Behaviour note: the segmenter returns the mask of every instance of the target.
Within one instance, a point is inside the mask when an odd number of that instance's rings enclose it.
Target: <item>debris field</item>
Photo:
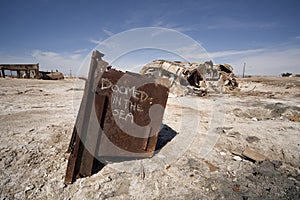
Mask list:
[[[159,149],[155,151],[153,157],[109,163],[89,177],[80,178],[70,185],[64,183],[69,155],[67,151],[84,89],[85,81],[80,79],[66,79],[57,81],[0,78],[0,99],[1,103],[0,118],[1,127],[0,140],[0,189],[1,199],[300,199],[300,174],[300,142],[299,138],[300,128],[300,79],[296,77],[253,77],[235,80],[238,82],[238,90],[226,91],[222,94],[214,90],[207,81],[208,95],[201,97],[191,95],[181,96],[169,96],[165,110],[161,132],[158,138]],[[168,140],[167,144],[159,144],[160,138]],[[166,138],[172,133],[172,138]]]

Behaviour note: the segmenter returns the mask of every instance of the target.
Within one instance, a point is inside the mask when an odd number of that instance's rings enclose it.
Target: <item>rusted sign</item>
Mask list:
[[[168,95],[168,88],[156,83],[154,79],[142,76],[138,74],[125,73],[111,69],[108,71],[103,73],[98,83],[96,90],[95,102],[97,117],[100,124],[103,118],[103,121],[101,126],[103,131],[102,140],[100,144],[100,148],[96,155],[100,156],[136,156],[147,157],[153,154],[157,140],[158,133],[160,129],[164,110]],[[103,112],[103,104],[105,107],[106,112]]]
[[[164,110],[168,96],[168,88],[158,83],[156,79],[143,76],[142,75],[128,72],[125,73],[111,68],[107,69],[108,64],[100,58],[104,55],[96,51],[93,54],[88,81],[87,81],[82,102],[74,129],[69,148],[71,154],[69,159],[65,182],[72,183],[78,177],[91,176],[95,159],[99,160],[103,163],[117,159],[124,158],[149,157],[153,155],[156,146],[158,134],[161,126]]]

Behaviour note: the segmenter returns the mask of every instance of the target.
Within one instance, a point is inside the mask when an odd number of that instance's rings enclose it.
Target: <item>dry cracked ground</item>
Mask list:
[[[300,78],[263,77],[255,77],[240,80],[240,89],[225,95],[211,91],[209,96],[205,97],[190,96],[169,98],[163,120],[165,132],[176,131],[176,136],[149,159],[134,160],[108,164],[101,170],[90,177],[78,179],[71,185],[64,184],[68,155],[66,151],[70,140],[80,101],[83,93],[84,80],[68,79],[60,81],[27,80],[13,79],[0,79],[0,167],[0,192],[1,200],[8,199],[246,199],[300,199],[300,121]],[[242,155],[249,147],[254,153],[254,157]],[[263,157],[262,161],[255,161],[257,154]]]

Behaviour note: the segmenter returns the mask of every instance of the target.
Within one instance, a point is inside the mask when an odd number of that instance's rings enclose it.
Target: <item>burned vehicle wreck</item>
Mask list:
[[[158,77],[168,78],[169,81],[168,86],[171,93],[177,96],[181,96],[189,94],[194,94],[200,96],[206,96],[208,88],[206,82],[206,76],[207,70],[213,67],[213,61],[208,61],[204,63],[195,63],[183,62],[175,61],[175,62],[164,60],[156,60],[147,64],[141,69],[140,73],[144,75]]]

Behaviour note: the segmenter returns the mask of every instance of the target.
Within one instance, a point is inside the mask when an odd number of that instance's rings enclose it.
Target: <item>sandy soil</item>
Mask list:
[[[0,79],[0,131],[0,193],[1,199],[300,199],[300,122],[296,122],[300,117],[300,78],[261,77],[241,79],[239,91],[235,91],[229,94],[219,94],[211,91],[209,97],[198,97],[192,96],[169,98],[163,121],[165,129],[171,129],[177,132],[176,136],[150,159],[135,160],[117,163],[108,164],[102,170],[90,177],[79,179],[71,185],[64,185],[64,179],[68,156],[66,152],[72,132],[81,97],[83,93],[84,81],[75,79],[55,81],[8,79]],[[248,147],[266,157],[266,161],[254,162],[240,155]]]

